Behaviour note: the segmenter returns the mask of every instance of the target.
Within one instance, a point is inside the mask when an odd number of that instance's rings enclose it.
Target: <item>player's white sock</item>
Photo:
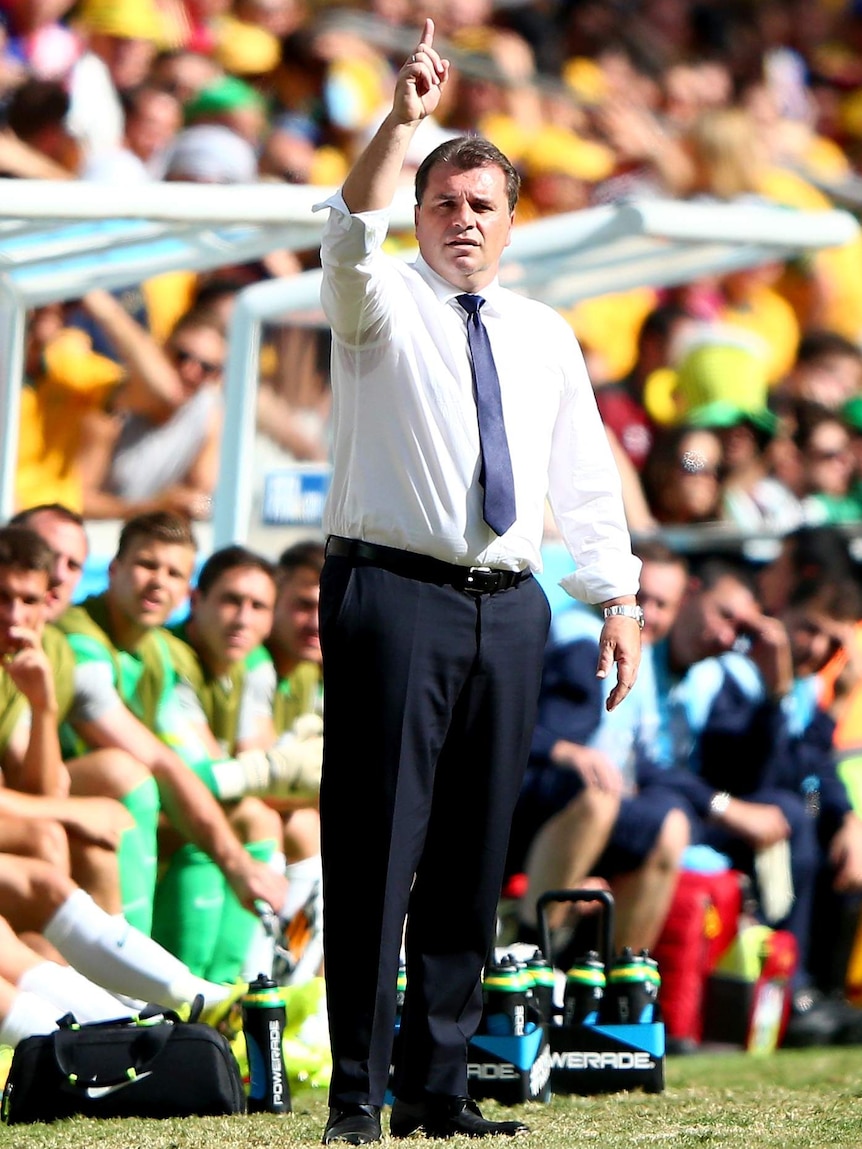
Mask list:
[[[251,941],[243,965],[241,976],[245,981],[251,982],[261,974],[272,976],[275,957],[275,949],[280,927],[277,912],[269,906],[265,906]],[[284,874],[286,866],[285,854],[277,850],[272,854],[267,862],[268,867],[277,873]]]
[[[34,994],[59,1009],[58,1016],[70,1011],[79,1023],[109,1020],[127,1016],[129,1011],[116,997],[72,968],[48,960],[26,970],[17,983],[17,989]]]
[[[288,881],[288,888],[284,902],[279,909],[279,917],[284,921],[289,921],[309,900],[322,886],[322,865],[321,858],[318,854],[286,865],[284,873]]]
[[[29,992],[18,992],[0,1027],[0,1044],[14,1047],[23,1039],[32,1035],[49,1033],[57,1028],[58,1012],[56,1007]]]
[[[219,986],[193,975],[187,966],[157,943],[129,924],[124,918],[110,915],[100,908],[84,890],[76,889],[50,919],[43,933],[69,963],[87,977],[114,993],[125,994],[169,1008],[176,1008],[193,1000],[197,994],[203,994],[207,1006],[225,1000],[230,987]]]

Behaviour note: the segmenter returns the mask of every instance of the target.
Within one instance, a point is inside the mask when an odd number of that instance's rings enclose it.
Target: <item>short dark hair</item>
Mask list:
[[[139,515],[127,521],[120,533],[116,555],[117,558],[121,557],[142,539],[185,546],[197,551],[197,543],[191,528],[191,523],[189,519],[173,512],[165,511],[157,511]]]
[[[755,592],[755,584],[753,572],[740,561],[729,559],[711,557],[696,566],[695,573],[702,590],[712,590],[723,578],[731,578],[750,591]]]
[[[795,360],[796,365],[810,365],[827,356],[839,356],[862,361],[862,349],[859,345],[837,332],[824,329],[810,330],[802,336],[797,349]]]
[[[235,569],[254,569],[262,572],[275,582],[276,574],[275,565],[268,559],[239,544],[232,544],[214,552],[201,567],[196,584],[197,591],[203,595],[207,595],[222,575]]]
[[[858,622],[862,616],[862,590],[855,580],[848,578],[841,578],[836,581],[830,574],[824,573],[818,579],[805,580],[796,587],[790,596],[789,607],[796,608],[815,605],[827,616],[834,620],[846,622]]]
[[[421,204],[426,190],[431,170],[437,166],[448,165],[462,172],[479,168],[495,166],[502,170],[506,180],[507,197],[510,212],[514,210],[518,200],[520,185],[520,175],[504,153],[488,140],[478,136],[463,136],[445,141],[425,157],[415,173],[415,196],[417,204]]]
[[[24,572],[44,572],[49,580],[53,574],[56,557],[54,550],[36,532],[25,526],[14,525],[0,528],[0,566]]]
[[[291,545],[282,552],[278,560],[277,566],[279,577],[289,575],[300,569],[308,569],[314,571],[318,577],[322,573],[325,557],[325,549],[324,544],[316,540],[303,540]]]
[[[803,582],[810,582],[827,575],[834,579],[843,579],[855,576],[854,561],[846,538],[836,526],[829,524],[810,525],[805,524],[784,535],[784,546],[793,568],[796,578]]]
[[[169,340],[184,331],[205,328],[215,331],[222,339],[226,339],[226,328],[221,316],[210,307],[197,303],[177,319],[171,330]]]
[[[28,507],[19,511],[9,519],[8,526],[28,526],[37,514],[49,513],[62,520],[84,528],[85,521],[82,515],[63,504],[56,502],[49,502]]]
[[[675,550],[666,543],[659,539],[644,539],[633,548],[633,554],[643,562],[653,562],[668,565],[678,566],[688,574],[689,568],[689,562],[686,556],[680,552]]]

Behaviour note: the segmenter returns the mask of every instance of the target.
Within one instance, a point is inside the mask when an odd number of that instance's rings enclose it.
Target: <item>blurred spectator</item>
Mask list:
[[[261,178],[280,179],[287,183],[338,186],[347,174],[346,158],[340,150],[329,145],[316,145],[313,138],[301,120],[287,113],[275,120],[264,142],[259,164]]]
[[[146,86],[125,94],[122,101],[125,115],[123,140],[117,149],[106,149],[91,157],[84,165],[81,175],[81,179],[118,184],[141,183],[160,179],[163,175],[169,147],[181,126],[182,118],[180,106],[175,97],[154,87]]]
[[[70,106],[69,96],[60,81],[29,79],[15,90],[6,108],[7,125],[17,138],[40,155],[66,177],[77,174],[81,159],[79,145],[68,130],[67,122]],[[32,174],[39,179],[41,174],[37,171]]]
[[[744,329],[721,323],[690,324],[681,330],[679,339],[673,349],[676,374],[667,379],[672,385],[670,397],[677,410],[677,419],[684,419],[691,410],[717,401],[728,402],[748,410],[761,410],[767,405],[768,387],[765,344],[757,335]],[[654,379],[647,384],[647,396],[656,383]]]
[[[223,73],[218,63],[203,53],[184,48],[164,51],[158,54],[150,70],[150,82],[155,86],[171,94],[182,104],[194,98],[198,93],[221,77]]]
[[[801,462],[800,491],[810,521],[835,524],[858,522],[862,516],[862,504],[854,488],[855,470],[855,458],[852,450],[850,433],[840,415],[812,404],[799,404],[795,409],[796,427],[793,436]]]
[[[638,333],[635,363],[630,371],[618,382],[609,382],[596,388],[596,400],[605,425],[613,432],[624,450],[638,470],[642,469],[653,446],[657,425],[644,406],[644,388],[647,378],[655,371],[666,366],[670,360],[670,348],[680,326],[688,321],[688,316],[684,309],[673,303],[656,307],[645,318]]]
[[[235,132],[226,127],[218,125],[201,125],[185,129],[177,135],[168,157],[164,178],[169,181],[178,181],[219,184],[251,183],[257,180],[257,160],[253,147]]]
[[[756,124],[742,108],[724,108],[702,113],[687,135],[687,141],[694,164],[693,177],[688,185],[681,183],[677,189],[681,195],[714,197],[720,200],[743,202],[752,196],[787,206],[821,211],[831,207],[831,202],[798,174],[775,164],[769,137],[758,134]],[[862,334],[862,238],[858,237],[839,247],[818,251],[786,273],[781,288],[795,308],[802,331],[819,326],[837,331],[853,341]]]
[[[793,364],[800,338],[800,327],[792,306],[773,286],[782,278],[782,264],[769,263],[723,276],[719,284],[722,301],[718,319],[734,328],[750,332],[762,341],[765,376],[770,387],[782,379]]]
[[[86,39],[87,49],[74,66],[70,79],[70,108],[67,125],[88,155],[119,146],[123,134],[124,118],[120,97],[145,82],[158,49],[167,46],[176,31],[154,0],[87,0],[80,11],[80,24]]]
[[[64,326],[63,308],[59,305],[48,305],[28,315],[25,348],[25,385],[22,391],[16,479],[16,508],[21,509],[41,502],[60,502],[76,510],[81,510],[82,492],[76,466],[82,420],[88,411],[105,404],[123,377],[123,370],[117,363],[93,352],[91,341],[83,332]]]
[[[780,433],[779,418],[767,409],[746,410],[726,401],[717,400],[705,406],[691,410],[687,420],[690,425],[710,428],[718,434],[722,442],[723,465],[722,506],[723,516],[743,531],[787,532],[794,529],[805,520],[804,506],[794,493],[775,477],[771,469],[770,450],[775,436]]]
[[[129,518],[156,510],[169,510],[194,518],[208,518],[217,475],[222,418],[221,382],[226,354],[224,327],[212,313],[192,311],[179,321],[165,347],[165,356],[175,374],[182,400],[176,405],[160,404],[147,411],[123,409],[121,394],[110,412],[92,413],[85,424],[78,464],[83,486],[83,512],[86,518]],[[159,354],[154,344],[151,354]]]
[[[862,347],[834,331],[815,329],[805,333],[798,347],[794,363],[775,393],[776,400],[782,403],[786,400],[812,402],[822,407],[837,411],[854,398],[862,395]]]
[[[519,166],[522,173],[522,189],[517,209],[517,222],[526,222],[534,218],[565,212],[573,212],[589,206],[592,186],[607,176],[612,169],[614,160],[610,150],[598,143],[582,138],[565,128],[548,125],[530,137],[523,150]]]
[[[837,527],[824,525],[803,525],[783,537],[777,556],[758,572],[757,581],[758,599],[765,613],[778,616],[786,610],[791,599],[801,584],[821,581],[828,573],[838,581],[856,577],[854,563],[846,539]]]
[[[266,128],[266,112],[264,100],[252,86],[233,76],[225,76],[213,81],[185,103],[183,110],[187,127],[202,125],[220,125],[230,130],[257,149]]]
[[[660,432],[642,471],[643,486],[650,509],[657,522],[664,525],[687,525],[717,521],[722,517],[721,500],[722,496],[721,479],[723,459],[721,440],[711,429],[682,425]]]

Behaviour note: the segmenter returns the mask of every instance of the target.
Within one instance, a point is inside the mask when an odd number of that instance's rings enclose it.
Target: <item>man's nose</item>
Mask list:
[[[464,202],[457,205],[454,214],[454,221],[457,226],[462,229],[468,229],[474,225],[476,217],[475,213],[468,203]]]

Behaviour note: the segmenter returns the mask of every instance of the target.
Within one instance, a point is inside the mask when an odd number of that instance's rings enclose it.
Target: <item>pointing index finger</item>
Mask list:
[[[433,43],[434,33],[434,23],[432,18],[426,18],[425,23],[420,41],[419,47],[431,47]]]

